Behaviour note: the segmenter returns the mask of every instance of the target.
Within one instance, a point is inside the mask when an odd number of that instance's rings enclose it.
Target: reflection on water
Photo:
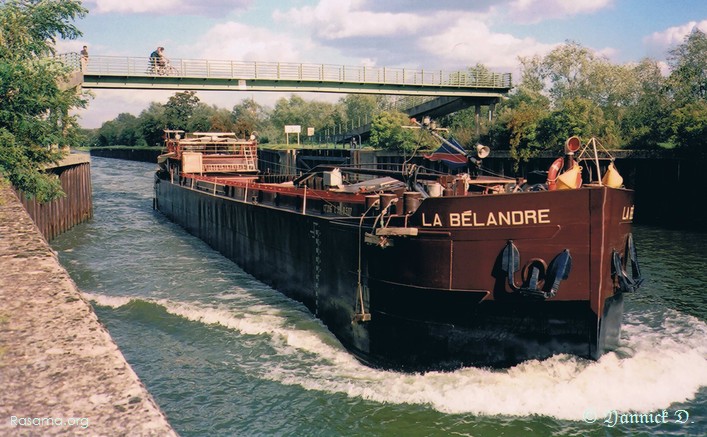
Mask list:
[[[594,362],[562,354],[543,361],[529,361],[507,370],[468,368],[446,373],[404,374],[372,369],[358,363],[306,309],[259,282],[151,209],[153,164],[94,158],[92,163],[95,219],[56,239],[53,245],[78,285],[90,299],[127,358],[181,435],[544,435],[702,435],[707,428],[699,420],[691,424],[639,424],[610,427],[601,423],[607,411],[631,412],[686,409],[694,417],[705,417],[707,410],[707,304],[704,293],[707,235],[640,227],[634,233],[646,283],[639,293],[628,297],[621,349]],[[584,420],[593,414],[602,418],[591,424]]]

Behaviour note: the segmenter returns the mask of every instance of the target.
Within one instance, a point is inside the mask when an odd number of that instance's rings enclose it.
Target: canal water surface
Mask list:
[[[448,373],[405,374],[371,369],[354,360],[320,322],[303,307],[262,284],[152,209],[154,164],[93,157],[94,218],[55,239],[51,245],[128,360],[180,436],[194,436],[698,436],[707,435],[707,234],[636,227],[635,237],[646,283],[639,293],[628,296],[621,348],[595,362],[562,355],[542,361],[529,361],[504,371],[469,367]]]

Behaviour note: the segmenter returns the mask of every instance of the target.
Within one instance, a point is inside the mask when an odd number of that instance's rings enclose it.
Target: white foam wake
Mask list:
[[[237,309],[222,305],[210,307],[203,304],[176,302],[161,299],[153,301],[173,314],[205,324],[218,324],[248,335],[267,335],[277,352],[287,357],[287,366],[277,362],[263,364],[261,377],[314,390],[345,393],[350,396],[388,403],[427,404],[441,412],[520,416],[542,415],[571,420],[582,420],[587,411],[601,416],[608,410],[650,412],[693,398],[701,387],[707,386],[707,325],[698,319],[675,311],[626,317],[623,334],[625,346],[619,352],[607,354],[596,362],[565,355],[558,355],[542,361],[530,360],[507,370],[492,370],[480,368],[466,368],[451,372],[431,372],[423,374],[406,374],[372,369],[359,363],[329,336],[319,331],[295,328],[273,307],[258,305]],[[129,303],[131,299],[86,294],[87,298],[105,306],[118,307]]]
[[[210,325],[218,325],[235,330],[245,335],[268,335],[271,339],[272,346],[282,354],[292,354],[293,349],[311,353],[332,363],[358,363],[355,359],[345,352],[331,334],[323,336],[318,335],[323,331],[316,332],[304,329],[294,329],[278,309],[272,306],[251,303],[245,308],[235,309],[227,304],[220,303],[215,305],[209,305],[191,302],[177,302],[166,299],[151,299],[132,297],[117,297],[83,292],[84,297],[100,306],[118,308],[126,305],[135,300],[153,303],[162,306],[168,313],[182,317],[188,320]]]
[[[603,417],[609,410],[650,412],[669,407],[673,403],[693,399],[700,387],[707,386],[707,325],[694,317],[672,312],[659,328],[628,324],[625,329],[626,347],[633,353],[625,358],[626,351],[607,354],[596,362],[565,355],[558,355],[542,361],[531,360],[506,370],[499,371],[477,368],[467,368],[449,373],[434,372],[418,375],[403,375],[391,372],[373,371],[362,366],[347,369],[317,368],[306,379],[284,378],[282,382],[299,384],[307,388],[337,391],[381,402],[428,404],[441,412],[521,416],[542,415],[571,420],[581,420],[588,413]]]

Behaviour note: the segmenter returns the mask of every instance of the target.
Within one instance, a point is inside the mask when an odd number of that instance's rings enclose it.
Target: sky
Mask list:
[[[58,53],[78,52],[87,44],[90,55],[146,57],[158,46],[164,46],[167,58],[285,62],[424,69],[452,71],[482,64],[495,72],[513,74],[514,81],[520,80],[520,57],[543,56],[556,47],[569,41],[578,43],[617,64],[633,63],[647,57],[664,62],[670,49],[680,44],[694,27],[707,32],[707,1],[702,0],[359,0],[83,0],[89,14],[75,23],[84,35],[78,39],[57,42]],[[94,128],[124,112],[137,116],[152,102],[166,103],[173,91],[95,90],[88,108],[77,112],[83,127]],[[261,105],[273,107],[277,99],[291,94],[239,91],[201,91],[196,94],[202,102],[229,109],[243,100],[252,98]],[[302,93],[302,98],[335,102],[343,95]]]

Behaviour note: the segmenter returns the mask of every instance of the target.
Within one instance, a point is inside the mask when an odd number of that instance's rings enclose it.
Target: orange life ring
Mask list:
[[[548,171],[547,180],[548,190],[556,190],[557,186],[556,185],[556,181],[558,176],[564,165],[564,158],[560,157],[553,162]]]

